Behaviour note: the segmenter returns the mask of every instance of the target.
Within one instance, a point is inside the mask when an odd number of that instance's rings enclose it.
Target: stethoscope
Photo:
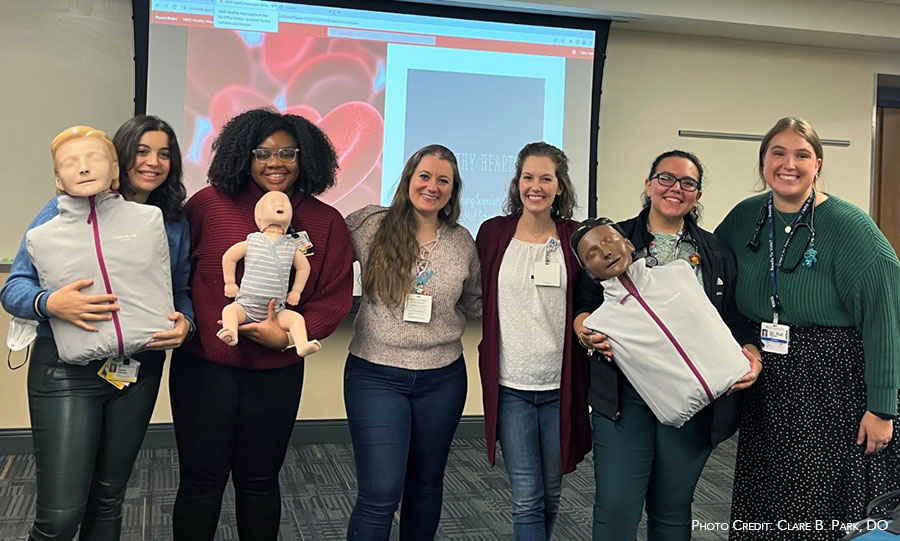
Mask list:
[[[690,235],[689,230],[685,229],[683,233],[678,238],[675,243],[674,250],[676,257],[682,244],[688,244],[692,249],[692,254],[699,254],[699,248],[697,244]],[[649,268],[655,267],[659,264],[659,260],[652,252],[649,244],[642,248],[635,253],[635,257],[642,257],[645,259],[646,265]],[[692,261],[690,261],[692,267],[698,266]]]
[[[815,230],[814,226],[815,200],[815,190],[810,194],[809,209],[809,222],[803,221],[807,213],[803,212],[797,215],[787,232],[789,236],[784,245],[782,253],[782,259],[797,232],[802,228],[807,228],[809,235],[803,254],[803,266],[810,267],[816,262],[818,253],[815,249]],[[760,233],[769,220],[774,220],[774,210],[771,193],[767,202],[760,210],[757,218],[755,230],[746,245],[752,252],[757,252],[760,245]],[[783,260],[779,265],[779,269],[784,272],[793,272],[800,263],[799,259],[797,264],[793,265],[790,269],[783,267]]]

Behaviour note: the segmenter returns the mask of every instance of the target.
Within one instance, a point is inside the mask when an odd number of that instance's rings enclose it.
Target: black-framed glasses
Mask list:
[[[286,147],[278,149],[260,148],[253,149],[251,152],[257,162],[266,163],[270,161],[277,155],[280,161],[284,163],[292,163],[296,162],[299,154],[299,148]]]
[[[660,185],[667,187],[673,186],[676,182],[680,183],[682,190],[686,192],[693,192],[700,189],[700,182],[690,176],[679,178],[671,174],[663,172],[664,173],[658,173],[652,176],[651,180],[656,179]]]

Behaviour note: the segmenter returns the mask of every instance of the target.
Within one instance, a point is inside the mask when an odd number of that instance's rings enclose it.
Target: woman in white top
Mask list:
[[[515,176],[510,183],[505,215],[483,223],[476,241],[482,264],[483,316],[483,338],[479,351],[489,461],[493,464],[496,439],[500,442],[512,490],[514,539],[518,540],[549,540],[558,513],[562,475],[573,470],[591,447],[586,397],[588,368],[584,350],[573,347],[572,321],[573,296],[580,269],[567,244],[578,223],[571,220],[576,198],[568,174],[568,161],[562,150],[543,142],[527,144],[517,156]]]

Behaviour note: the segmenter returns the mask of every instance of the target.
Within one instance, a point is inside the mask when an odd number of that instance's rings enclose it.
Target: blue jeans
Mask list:
[[[498,426],[497,431],[504,461],[510,480],[513,503],[513,528],[515,541],[545,541],[549,539],[558,513],[562,481],[559,423],[560,411],[560,390],[540,391],[524,391],[500,386],[498,401]]]
[[[712,407],[703,409],[679,428],[661,424],[633,387],[625,381],[620,387],[620,417],[616,422],[596,413],[592,413],[593,429],[593,456],[595,471],[595,490],[593,541],[617,540],[626,541],[635,540],[642,510],[646,502],[648,541],[688,541],[691,537],[691,506],[694,490],[712,449],[710,434]]]
[[[432,370],[411,370],[375,364],[350,354],[345,365],[344,380],[344,399],[353,446],[358,485],[358,495],[348,526],[347,538],[355,540],[385,540],[389,538],[393,516],[401,501],[400,539],[410,541],[428,541],[436,534],[441,513],[443,490],[443,478],[451,443],[462,413],[467,391],[466,367],[462,356],[448,366]]]

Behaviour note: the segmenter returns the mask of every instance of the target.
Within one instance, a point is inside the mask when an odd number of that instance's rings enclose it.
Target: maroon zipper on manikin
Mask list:
[[[701,385],[709,399],[711,403],[715,398],[704,379],[680,344],[662,321],[649,306],[639,293],[634,283],[628,275],[624,273],[618,278],[630,295],[634,297],[656,323],[670,341]]]
[[[89,196],[90,210],[88,219],[88,223],[92,225],[95,250],[102,275],[107,294],[113,294],[101,247],[100,238],[99,226],[97,222],[95,195]],[[120,323],[118,313],[114,311],[111,314],[116,333],[119,357],[124,357],[124,342]],[[112,300],[109,304],[113,304]]]

